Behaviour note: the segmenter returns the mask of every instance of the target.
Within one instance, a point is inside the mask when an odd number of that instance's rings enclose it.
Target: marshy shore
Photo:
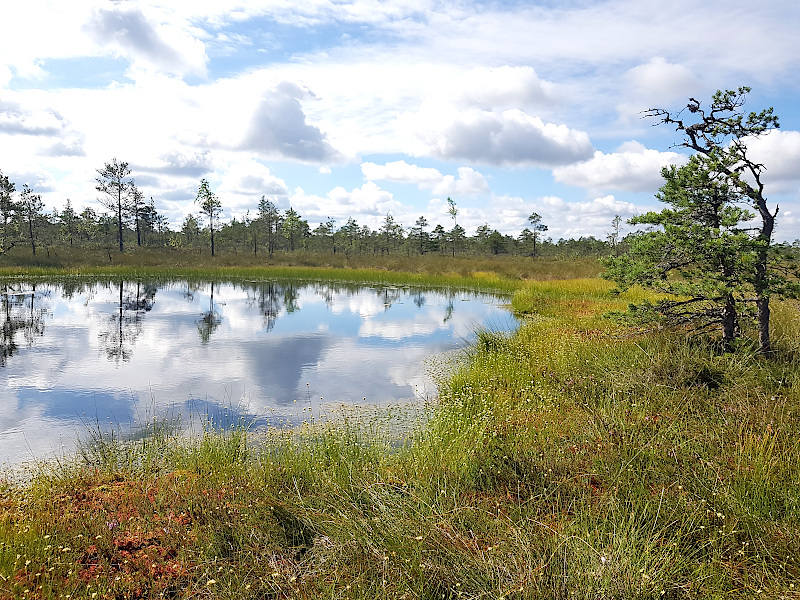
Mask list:
[[[5,482],[0,488],[0,598],[564,598],[800,598],[800,312],[793,303],[775,303],[774,315],[775,354],[767,359],[744,347],[735,353],[721,353],[713,341],[676,332],[639,329],[602,316],[643,297],[642,291],[612,296],[609,283],[593,277],[591,261],[574,265],[534,266],[522,277],[519,266],[449,265],[442,274],[420,269],[408,276],[383,265],[379,275],[411,284],[433,281],[492,287],[513,293],[512,307],[524,322],[512,335],[482,330],[473,347],[439,377],[439,397],[413,426],[395,427],[393,413],[356,413],[253,438],[245,425],[188,438],[154,421],[150,433],[124,442],[100,436],[83,446],[76,456],[38,466],[24,484]],[[329,267],[316,276],[376,277],[375,272]],[[252,276],[258,267],[232,266],[236,276]],[[80,267],[92,274],[110,267]]]

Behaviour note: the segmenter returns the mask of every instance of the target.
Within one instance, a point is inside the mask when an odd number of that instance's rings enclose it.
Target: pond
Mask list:
[[[174,419],[182,424],[209,422],[222,425],[244,421],[254,427],[291,425],[340,403],[388,403],[436,396],[425,365],[428,358],[465,346],[476,328],[509,329],[516,326],[501,297],[453,289],[434,290],[310,281],[135,281],[70,278],[52,282],[0,281],[0,396],[0,463],[7,466],[69,450],[90,431],[114,430],[124,432],[156,416]]]

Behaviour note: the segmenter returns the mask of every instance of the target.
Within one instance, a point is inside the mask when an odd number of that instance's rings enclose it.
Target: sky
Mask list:
[[[351,217],[375,230],[389,214],[407,228],[423,215],[431,225],[453,226],[446,198],[456,201],[458,222],[471,235],[483,224],[516,237],[535,211],[553,239],[610,234],[614,216],[630,217],[657,208],[662,166],[686,161],[678,132],[641,114],[651,107],[679,111],[692,96],[706,103],[716,90],[751,86],[745,111],[774,107],[782,127],[750,143],[750,153],[767,167],[764,176],[770,207],[780,206],[775,237],[789,242],[800,237],[800,43],[800,4],[795,0],[673,0],[668,3],[652,0],[450,0],[303,0],[28,0],[4,3],[0,9],[0,170],[21,189],[25,183],[42,195],[48,210],[61,209],[69,198],[74,208],[102,210],[94,184],[98,169],[114,158],[128,162],[137,185],[177,229],[188,213],[199,213],[196,197],[200,179],[206,178],[223,205],[223,221],[254,214],[262,194],[283,210],[292,207],[313,226],[332,217],[340,227]]]

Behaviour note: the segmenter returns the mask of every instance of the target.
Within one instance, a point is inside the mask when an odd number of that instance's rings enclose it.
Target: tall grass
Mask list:
[[[514,297],[514,307],[526,318],[513,336],[481,330],[474,346],[439,372],[440,398],[426,413],[403,407],[379,411],[351,410],[339,418],[315,419],[294,430],[208,430],[200,437],[185,439],[157,425],[146,440],[97,439],[71,462],[44,469],[27,487],[5,486],[0,503],[0,597],[215,598],[800,598],[800,367],[796,358],[800,322],[796,306],[787,303],[774,307],[777,355],[767,360],[753,353],[720,354],[712,341],[664,332],[639,333],[602,318],[604,311],[622,308],[633,298],[609,296],[604,281],[588,280],[528,283]]]

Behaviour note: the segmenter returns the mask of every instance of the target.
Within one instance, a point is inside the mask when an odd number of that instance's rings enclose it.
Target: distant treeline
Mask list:
[[[262,196],[253,215],[219,224],[219,210],[204,213],[201,205],[197,214],[188,214],[178,231],[171,229],[166,217],[159,213],[152,198],[146,200],[131,179],[125,179],[127,164],[114,161],[98,172],[98,190],[106,195],[99,210],[89,207],[77,213],[68,198],[63,208],[49,213],[44,211],[41,196],[26,185],[20,193],[0,170],[0,255],[16,245],[28,245],[33,253],[54,246],[74,246],[91,248],[142,247],[201,248],[210,246],[212,229],[217,250],[271,254],[276,251],[305,250],[346,254],[449,254],[545,256],[600,256],[619,251],[624,242],[619,235],[619,218],[611,223],[609,236],[603,240],[591,236],[555,241],[542,237],[547,228],[535,212],[531,219],[532,229],[524,228],[518,236],[505,235],[487,224],[481,225],[471,237],[458,222],[456,203],[448,198],[452,222],[447,229],[441,224],[431,224],[426,217],[420,216],[411,227],[406,227],[387,214],[380,228],[374,230],[350,217],[342,224],[331,218],[313,228],[295,209],[278,210],[274,202]]]
[[[422,216],[412,228],[405,228],[388,214],[379,230],[374,230],[350,218],[339,228],[332,219],[312,229],[307,220],[291,208],[285,211],[276,211],[272,217],[232,219],[215,230],[216,252],[229,251],[271,254],[276,251],[313,250],[311,251],[351,254],[439,253],[456,255],[463,254],[561,256],[603,256],[613,252],[614,244],[591,236],[577,239],[538,239],[534,245],[533,235],[527,228],[517,237],[502,234],[487,224],[478,228],[475,235],[469,237],[459,225],[447,230],[440,224],[430,228]],[[33,254],[52,246],[72,246],[116,249],[118,242],[118,220],[115,214],[100,213],[90,207],[76,213],[68,200],[63,210],[36,214],[32,219],[22,210],[2,220],[1,254],[15,245],[29,245]],[[122,234],[125,247],[207,248],[210,244],[210,228],[199,217],[191,214],[186,217],[179,231],[172,230],[166,220],[153,206],[148,204],[138,215],[138,223],[123,222]]]
[[[184,249],[209,247],[213,236],[217,251],[247,252],[272,255],[276,251],[292,252],[302,250],[347,255],[427,254],[474,255],[507,255],[553,257],[589,257],[616,254],[625,251],[626,243],[620,232],[621,219],[618,215],[609,224],[609,232],[604,240],[592,236],[554,241],[544,237],[547,227],[535,212],[529,218],[531,228],[525,227],[517,237],[501,233],[485,223],[471,237],[457,221],[458,210],[455,202],[448,198],[452,222],[447,229],[440,223],[433,225],[422,215],[410,227],[397,222],[391,214],[386,215],[381,226],[374,230],[350,217],[342,224],[331,218],[313,227],[293,207],[281,212],[274,202],[262,195],[253,214],[224,223],[218,222],[222,205],[203,180],[205,196],[197,214],[188,214],[178,231],[172,230],[165,216],[158,212],[153,199],[146,200],[128,174],[127,164],[114,161],[98,171],[97,190],[106,195],[99,202],[104,211],[88,207],[77,213],[68,198],[62,210],[44,212],[41,197],[26,185],[20,193],[0,170],[0,255],[16,245],[28,245],[33,253],[54,246],[115,249],[134,246]]]

